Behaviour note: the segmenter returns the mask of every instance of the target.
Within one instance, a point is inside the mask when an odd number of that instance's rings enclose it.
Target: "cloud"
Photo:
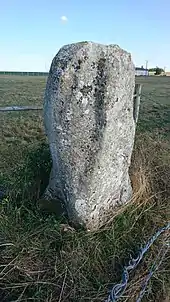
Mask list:
[[[62,22],[66,23],[68,20],[69,19],[65,16],[61,16],[61,18],[60,18]]]

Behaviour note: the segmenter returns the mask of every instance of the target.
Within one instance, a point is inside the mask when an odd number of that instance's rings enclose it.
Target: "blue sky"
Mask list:
[[[29,0],[25,1],[17,0],[0,0],[0,70],[23,71],[48,71],[51,63],[52,59],[62,45],[80,41],[88,40],[108,44],[116,44],[128,51],[131,52],[134,63],[139,66],[144,65],[146,60],[148,60],[148,67],[154,67],[157,65],[161,67],[166,66],[166,70],[170,70],[170,0],[143,0],[139,1],[135,0]]]

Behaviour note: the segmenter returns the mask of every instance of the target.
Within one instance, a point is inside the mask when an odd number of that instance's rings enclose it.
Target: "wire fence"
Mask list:
[[[107,302],[115,302],[122,298],[125,291],[127,287],[130,276],[129,275],[138,265],[141,261],[146,253],[157,239],[160,235],[166,231],[170,231],[170,222],[167,222],[169,223],[165,226],[159,229],[148,241],[145,246],[144,246],[139,250],[139,254],[138,255],[135,259],[131,257],[129,258],[131,258],[127,266],[125,266],[123,272],[122,277],[122,281],[119,283],[114,285],[109,295],[107,300],[104,301]],[[168,251],[170,247],[170,241],[164,243],[163,246],[158,254],[154,263],[151,268],[149,273],[145,281],[137,299],[136,302],[140,302],[142,299],[144,295],[149,281],[162,262]]]
[[[142,85],[140,84],[135,84],[135,88],[133,97],[134,99],[134,105],[133,116],[136,123],[138,119],[139,108],[140,104],[141,94]],[[0,111],[2,112],[13,111],[20,111],[37,110],[42,110],[43,108],[43,106],[17,106],[13,105],[15,106],[10,106],[0,107]]]
[[[0,107],[0,111],[2,112],[13,111],[24,111],[37,110],[41,110],[44,108],[41,106],[11,106],[7,107]]]
[[[15,75],[20,76],[48,76],[49,73],[47,72],[20,72],[4,71],[0,71],[0,75],[4,75],[17,76]]]

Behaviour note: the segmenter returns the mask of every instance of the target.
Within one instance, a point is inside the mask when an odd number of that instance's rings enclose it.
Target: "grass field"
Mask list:
[[[145,243],[159,227],[166,225],[170,218],[170,77],[139,78],[135,81],[143,83],[141,106],[132,163],[130,171],[134,194],[131,202],[117,214],[112,222],[99,232],[93,233],[87,233],[83,230],[75,231],[69,228],[64,218],[58,218],[56,214],[40,211],[37,202],[47,184],[51,166],[51,161],[49,151],[44,132],[41,112],[12,112],[0,113],[0,189],[7,192],[6,197],[0,203],[0,301],[7,302],[13,301],[64,302],[104,302],[113,283],[120,281],[123,265],[127,264],[130,254],[136,255],[140,245]],[[0,106],[41,104],[46,81],[46,77],[32,77],[0,76]],[[120,301],[135,301],[148,272],[165,241],[170,240],[170,235],[167,231],[153,246],[135,272],[130,277],[129,285]],[[167,253],[159,269],[155,271],[148,288],[145,296],[142,301],[168,302],[170,298],[170,254]]]

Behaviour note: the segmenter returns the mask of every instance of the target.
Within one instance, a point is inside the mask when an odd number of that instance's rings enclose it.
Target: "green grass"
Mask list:
[[[166,136],[170,137],[170,81],[169,77],[157,77],[141,78],[141,77],[136,80],[143,84],[142,99],[140,115],[139,123],[138,125],[141,132],[145,131],[149,131],[151,135],[157,133],[157,135]]]
[[[40,76],[41,77],[35,76],[36,77],[30,76],[10,76],[0,75],[0,105],[2,106],[19,105],[41,105],[46,81],[46,77]]]
[[[29,112],[0,113],[1,124],[0,139],[0,186],[8,190],[7,196],[0,204],[0,301],[8,302],[13,301],[64,302],[103,302],[107,297],[108,291],[114,282],[120,282],[123,265],[127,263],[130,254],[135,255],[139,247],[152,236],[157,229],[167,223],[170,219],[170,153],[169,122],[168,118],[170,110],[170,78],[138,78],[137,80],[144,83],[142,96],[141,109],[131,167],[130,171],[134,193],[132,201],[118,213],[112,222],[98,232],[89,233],[82,230],[76,231],[68,227],[66,219],[44,211],[40,211],[37,201],[43,192],[47,184],[51,167],[51,160],[49,150],[44,133],[41,113]],[[38,105],[42,103],[42,97],[46,78],[18,77],[0,77],[0,94],[1,106],[34,104],[36,99]],[[141,287],[143,281],[165,239],[169,238],[168,232],[155,243],[138,268],[131,276],[129,286],[122,301],[134,301]],[[149,289],[143,301],[162,301],[169,296],[170,280],[170,254],[167,254],[162,264],[155,273],[149,285]],[[8,97],[4,98],[4,91],[8,92]]]

